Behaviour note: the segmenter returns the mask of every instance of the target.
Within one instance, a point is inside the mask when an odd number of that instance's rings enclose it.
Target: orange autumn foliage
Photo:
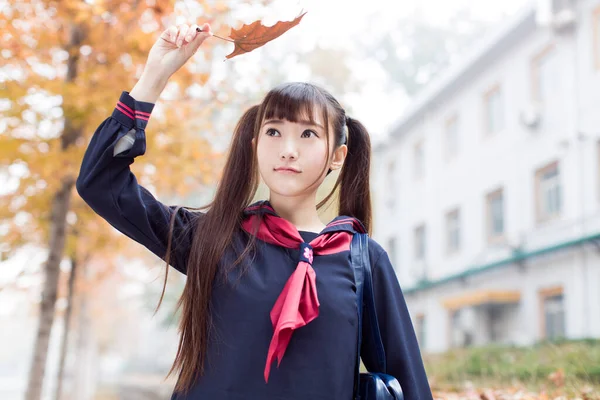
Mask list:
[[[176,1],[159,0],[135,3],[116,1],[106,1],[89,3],[78,0],[50,1],[25,0],[0,14],[0,28],[3,32],[2,71],[12,71],[0,87],[0,96],[8,105],[1,111],[0,128],[0,186],[10,177],[17,187],[0,196],[0,220],[8,229],[1,238],[4,256],[8,256],[16,249],[26,243],[43,245],[49,231],[49,214],[51,198],[65,180],[76,178],[85,147],[97,126],[110,115],[121,91],[131,89],[139,76],[149,50],[162,29],[174,22],[173,14]],[[219,169],[220,155],[213,153],[209,139],[223,103],[220,99],[224,93],[234,94],[233,79],[208,86],[212,47],[221,43],[207,43],[200,63],[193,60],[170,80],[179,88],[170,95],[168,101],[160,101],[147,129],[147,156],[138,158],[132,168],[141,181],[155,192],[183,197],[215,182]],[[228,16],[230,10],[221,3],[217,6],[205,1],[197,1],[217,29]],[[106,235],[106,224],[99,223],[98,229],[81,229],[86,234],[69,240],[67,245],[71,253],[78,240],[91,240],[88,236],[96,234],[115,239],[113,235]],[[73,227],[79,216],[88,211],[75,194],[71,198],[73,211],[68,225]],[[193,99],[184,90],[195,83],[204,86],[208,100]],[[68,76],[70,63],[76,64],[76,75],[70,80]],[[68,146],[64,146],[66,135],[73,135]]]
[[[233,51],[225,57],[229,59],[238,55],[246,53],[258,48],[275,39],[293,27],[299,24],[306,11],[291,21],[278,21],[275,25],[267,27],[263,25],[261,21],[256,21],[249,25],[245,24],[239,29],[231,29],[230,38],[234,40],[235,47]]]

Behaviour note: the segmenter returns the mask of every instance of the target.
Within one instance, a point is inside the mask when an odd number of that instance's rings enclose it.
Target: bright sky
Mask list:
[[[521,8],[528,4],[528,0],[479,1],[471,0],[404,0],[400,2],[388,0],[275,0],[267,10],[258,15],[246,10],[242,7],[238,8],[241,18],[248,23],[261,18],[265,25],[270,25],[279,20],[291,20],[303,10],[308,12],[299,25],[266,46],[264,51],[286,53],[297,49],[308,50],[317,45],[356,50],[356,39],[362,36],[367,37],[392,30],[399,18],[416,15],[435,24],[443,25],[455,11],[465,8],[469,9],[474,18],[494,24],[514,14]],[[401,93],[390,91],[384,74],[376,60],[357,58],[350,64],[357,75],[371,77],[359,93],[333,93],[355,111],[354,117],[364,122],[374,136],[380,136],[386,132],[387,128],[400,118],[407,100]],[[256,51],[244,56],[246,60],[237,59],[238,69],[251,71],[253,66],[260,63],[261,51]],[[292,80],[304,80],[308,78],[307,71],[288,62],[286,67]],[[367,20],[377,20],[377,25],[365,25]]]

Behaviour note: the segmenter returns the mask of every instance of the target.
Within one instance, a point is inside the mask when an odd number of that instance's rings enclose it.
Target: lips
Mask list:
[[[290,167],[278,167],[280,168],[276,168],[275,171],[280,172],[287,172],[300,173],[300,171],[294,168]]]

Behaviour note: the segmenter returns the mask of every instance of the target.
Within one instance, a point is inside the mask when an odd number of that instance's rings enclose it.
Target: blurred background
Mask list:
[[[213,38],[173,77],[155,108],[148,130],[148,151],[131,166],[139,181],[166,204],[205,205],[212,197],[235,121],[273,86],[286,81],[312,81],[333,92],[348,112],[370,129],[374,146],[372,174],[375,238],[388,251],[407,300],[436,398],[511,399],[600,398],[600,111],[600,0],[411,1],[297,0],[228,1],[212,0],[61,0],[0,1],[0,352],[0,400],[168,399],[175,381],[165,378],[174,359],[178,341],[176,304],[186,279],[180,273],[169,273],[166,298],[155,315],[164,277],[164,264],[140,245],[133,243],[96,216],[73,190],[83,153],[95,129],[112,111],[121,92],[130,90],[140,76],[148,51],[162,30],[173,24],[210,22],[214,32],[227,37],[231,28],[260,19],[266,26],[308,12],[299,25],[264,47],[224,62],[233,44]],[[322,211],[325,222],[337,214],[334,206]],[[326,193],[335,175],[323,187]]]

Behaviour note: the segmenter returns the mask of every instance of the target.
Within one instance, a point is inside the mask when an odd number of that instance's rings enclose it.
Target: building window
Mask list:
[[[397,241],[395,237],[391,237],[388,239],[387,246],[387,251],[391,262],[394,267],[396,267],[397,257]]]
[[[415,248],[415,260],[424,260],[426,253],[426,230],[425,225],[421,225],[416,228],[414,232]]]
[[[485,114],[485,129],[488,134],[493,134],[502,130],[504,126],[503,117],[502,94],[500,86],[495,86],[484,95]]]
[[[532,62],[532,83],[533,99],[542,103],[549,100],[553,94],[555,96],[557,80],[554,78],[558,75],[556,71],[556,64],[552,45],[550,45],[537,55],[534,58]]]
[[[458,131],[458,118],[456,115],[446,120],[445,135],[445,151],[446,159],[449,160],[455,157],[458,153],[459,142]]]
[[[598,141],[597,146],[597,163],[596,161],[597,166],[596,168],[597,172],[597,176],[596,180],[598,189],[598,199],[600,199],[600,141]]]
[[[449,340],[451,348],[465,348],[473,345],[474,336],[472,330],[464,326],[469,324],[464,322],[472,315],[472,310],[466,308],[462,308],[449,311],[450,324],[449,331]]]
[[[389,160],[387,167],[387,174],[386,185],[384,189],[387,207],[392,211],[396,208],[396,199],[398,195],[396,192],[396,164],[395,160]]]
[[[424,314],[418,314],[415,319],[415,331],[419,345],[419,347],[420,347],[422,351],[426,346],[426,319]]]
[[[545,334],[547,339],[554,339],[563,338],[565,335],[564,313],[563,294],[547,297],[544,301]]]
[[[425,160],[424,149],[424,145],[423,141],[419,141],[421,142],[416,143],[414,149],[414,174],[415,178],[421,178],[424,174]]]
[[[594,55],[594,65],[597,70],[600,70],[600,6],[595,8],[592,15],[593,31],[593,50],[592,54]]]
[[[504,219],[504,197],[502,188],[489,193],[486,197],[487,209],[487,227],[488,239],[491,241],[503,237],[505,228]]]
[[[565,10],[573,9],[575,5],[574,2],[576,0],[552,0],[552,9],[555,13],[558,12]]]
[[[453,253],[458,251],[460,247],[460,211],[456,209],[446,214],[446,238],[446,248],[448,253]]]
[[[541,333],[542,339],[554,340],[565,337],[566,330],[565,327],[565,319],[564,296],[562,287],[554,287],[556,288],[543,289],[539,291],[540,299],[540,311]]]
[[[558,162],[554,162],[536,171],[536,184],[537,216],[537,221],[542,222],[559,216],[562,208],[562,199],[559,169]]]

